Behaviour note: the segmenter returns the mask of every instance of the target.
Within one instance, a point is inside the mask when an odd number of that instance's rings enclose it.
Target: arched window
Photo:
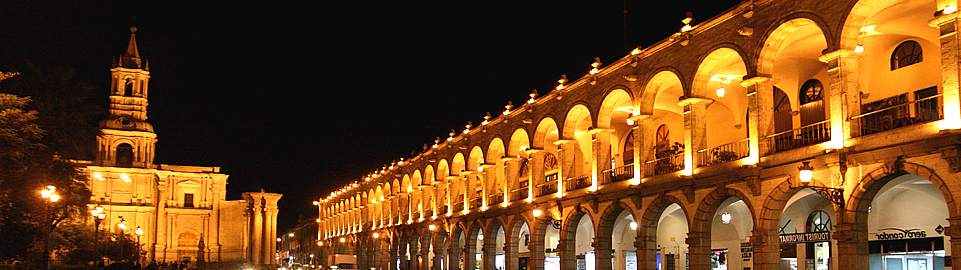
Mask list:
[[[808,232],[823,232],[831,230],[831,220],[830,216],[826,212],[819,210],[812,212],[808,218],[807,227],[808,225]]]
[[[133,80],[130,78],[126,78],[125,81],[124,91],[123,95],[126,96],[132,96],[133,90]]]
[[[116,149],[116,166],[123,167],[131,167],[133,162],[133,150],[132,146],[126,143],[121,143],[123,144],[118,145]]]
[[[910,40],[904,42],[897,46],[891,56],[890,64],[891,66],[891,70],[894,70],[924,61],[922,55],[922,49],[919,43]]]
[[[799,92],[799,96],[800,104],[803,105],[811,102],[823,100],[822,99],[823,84],[819,80],[815,79],[810,79],[805,82],[802,86]]]
[[[799,107],[802,127],[817,123],[826,120],[824,104],[822,97],[823,95],[823,85],[819,80],[813,79],[808,79],[799,90]]]

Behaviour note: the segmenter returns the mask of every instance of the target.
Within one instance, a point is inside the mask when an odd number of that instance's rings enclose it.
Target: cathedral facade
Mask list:
[[[320,199],[318,244],[329,254],[355,255],[360,269],[608,270],[665,269],[952,269],[953,250],[961,250],[961,80],[958,0],[757,0],[745,1],[712,18],[695,23],[688,17],[678,32],[649,47],[639,48],[608,64],[596,60],[591,71],[572,81],[563,76],[551,92],[531,93],[529,102],[490,115],[436,140],[413,158],[397,160]]]
[[[143,261],[170,262],[178,261],[201,262],[246,262],[254,264],[273,264],[276,231],[277,203],[282,195],[263,191],[243,193],[243,200],[225,200],[228,175],[221,173],[219,167],[184,166],[153,163],[157,136],[147,118],[147,111],[150,74],[147,63],[140,57],[135,38],[135,28],[131,28],[131,36],[126,51],[114,64],[111,75],[109,118],[99,122],[102,133],[97,139],[98,146],[97,159],[90,161],[78,161],[84,174],[89,175],[88,187],[91,191],[90,208],[103,208],[106,215],[100,223],[100,230],[121,231],[136,236],[142,247]]]

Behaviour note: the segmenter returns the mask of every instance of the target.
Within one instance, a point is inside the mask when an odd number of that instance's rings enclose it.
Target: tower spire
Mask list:
[[[142,63],[137,46],[136,41],[135,33],[138,29],[135,27],[131,27],[130,30],[131,31],[130,38],[127,49],[124,54],[121,58],[120,65],[121,67],[130,68],[135,68],[139,69],[142,68],[141,62]]]

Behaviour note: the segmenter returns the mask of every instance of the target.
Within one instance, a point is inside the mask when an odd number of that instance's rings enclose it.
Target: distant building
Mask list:
[[[319,265],[323,265],[325,261],[323,258],[325,254],[321,253],[321,248],[318,244],[318,224],[315,219],[305,220],[307,219],[301,219],[296,227],[288,230],[283,234],[278,236],[278,247],[277,245],[278,262],[288,266],[295,262],[307,267]]]
[[[131,28],[131,37],[126,51],[112,69],[109,118],[100,122],[102,133],[97,139],[99,147],[96,160],[79,162],[89,176],[88,186],[92,193],[89,207],[103,206],[107,215],[100,225],[101,230],[118,231],[121,220],[125,221],[128,234],[140,227],[144,233],[140,238],[145,254],[144,261],[198,261],[200,255],[205,262],[247,262],[255,264],[274,264],[277,206],[281,194],[258,192],[243,193],[244,200],[225,200],[228,175],[220,173],[220,167],[181,166],[153,163],[157,137],[151,124],[146,121],[150,73],[146,62],[139,55],[134,33],[137,28]]]

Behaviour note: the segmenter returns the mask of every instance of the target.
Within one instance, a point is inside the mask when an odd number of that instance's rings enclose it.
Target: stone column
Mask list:
[[[250,230],[247,232],[251,243],[249,250],[248,256],[245,256],[251,264],[263,264],[262,257],[261,257],[263,246],[262,247],[263,239],[263,226],[263,210],[261,202],[262,197],[257,193],[243,193],[243,197],[247,202],[247,213],[249,213],[249,226]]]
[[[505,166],[505,179],[503,183],[504,195],[504,202],[511,202],[513,198],[511,198],[513,190],[519,189],[519,171],[522,159],[515,157],[509,157],[500,159]],[[530,185],[532,181],[528,181],[528,185]]]
[[[780,239],[778,238],[779,232],[777,229],[768,229],[755,227],[750,240],[754,250],[752,259],[753,267],[752,269],[765,270],[778,270],[780,266]],[[760,223],[775,224],[779,223],[769,223],[770,221]]]
[[[688,259],[691,270],[710,270],[711,268],[710,260],[711,252],[711,237],[709,233],[701,232],[689,232],[685,242],[688,246],[689,255]]]
[[[529,225],[531,236],[528,248],[530,251],[530,259],[529,257],[530,270],[544,270],[544,265],[546,244],[546,226],[550,226],[552,225],[542,223],[549,222],[544,220],[544,218],[541,218]]]
[[[869,269],[869,252],[867,228],[850,222],[835,224],[835,231],[832,236],[831,244],[837,247],[837,253],[831,252],[838,255],[830,260],[833,269]],[[842,209],[836,213],[844,212]]]
[[[518,244],[518,237],[514,235],[511,235],[511,230],[505,228],[505,242],[503,248],[505,260],[505,268],[502,270],[518,270],[517,268],[519,263]]]
[[[431,235],[431,244],[432,242],[431,248],[433,255],[431,266],[430,270],[440,270],[442,267],[442,262],[441,258],[444,257],[444,252],[443,252],[445,248],[443,247],[444,237],[441,233],[435,233]]]
[[[576,141],[572,140],[558,140],[553,143],[557,146],[558,171],[557,169],[558,177],[558,197],[561,197],[566,191],[563,184],[566,178],[575,177],[574,166],[574,157],[575,153],[572,151],[577,151],[575,147]]]
[[[653,117],[649,114],[639,115],[631,116],[630,119],[634,123],[632,127],[634,152],[633,157],[634,169],[634,180],[632,180],[632,184],[640,184],[640,179],[645,177],[644,167],[648,157],[652,156],[651,152],[653,144],[653,137],[649,134],[652,134]]]
[[[961,55],[959,55],[959,49],[961,49],[961,38],[958,34],[958,29],[959,25],[957,12],[950,14],[943,14],[930,21],[929,25],[936,27],[940,30],[940,37],[942,74],[943,105],[944,115],[946,122],[945,128],[957,129],[961,127],[961,94],[959,94],[959,89],[961,85],[961,74],[959,74],[959,61],[961,61]],[[951,3],[954,1],[949,1],[946,3]]]
[[[592,140],[592,159],[591,163],[592,173],[592,185],[589,190],[597,190],[600,180],[604,177],[608,177],[610,182],[613,182],[613,176],[609,174],[607,175],[603,175],[605,170],[612,170],[611,160],[612,160],[610,137],[613,132],[613,129],[604,129],[596,128],[591,130]]]
[[[432,264],[432,259],[430,255],[430,251],[432,236],[430,234],[421,236],[420,241],[420,257],[423,259],[420,262],[420,266],[419,270],[426,270],[430,269],[430,265]]]
[[[558,253],[559,253],[561,269],[576,269],[576,255],[575,253],[576,236],[574,233],[570,233],[575,239],[569,239],[564,236],[568,234],[562,231],[560,233],[560,238],[558,242]]]
[[[826,99],[830,113],[829,117],[831,122],[831,141],[830,146],[836,148],[842,148],[845,140],[853,136],[852,134],[860,135],[860,127],[857,121],[848,121],[850,116],[855,116],[860,114],[860,95],[858,77],[858,59],[859,55],[855,54],[848,50],[835,50],[819,57],[819,60],[828,64],[828,74],[830,78],[830,88]]]
[[[595,270],[612,270],[612,241],[611,236],[597,236],[593,239],[592,246],[594,248],[595,258]],[[590,217],[584,216],[588,219]]]
[[[530,149],[526,151],[528,155],[529,159],[529,166],[530,172],[529,187],[528,202],[533,202],[537,195],[536,187],[541,184],[545,182],[545,174],[544,159],[547,152],[542,150],[536,149]]]
[[[684,108],[685,144],[684,158],[685,165],[682,174],[689,175],[693,174],[693,169],[696,168],[696,154],[698,150],[706,149],[707,145],[706,130],[706,106],[714,101],[706,98],[688,97],[677,103]]]
[[[634,243],[637,253],[637,257],[638,269],[657,269],[656,252],[656,236],[637,236]]]
[[[484,270],[496,270],[495,265],[496,241],[496,237],[492,234],[485,234],[486,236],[483,242],[483,251],[482,258],[483,262],[482,265]]]
[[[397,254],[400,250],[399,246],[399,242],[396,231],[392,235],[391,242],[389,243],[389,247],[387,251],[388,253],[387,260],[388,258],[387,268],[385,269],[392,270],[398,270],[396,262],[401,257]]]
[[[460,266],[460,262],[462,253],[460,246],[462,245],[456,237],[447,242],[450,244],[447,247],[448,261],[448,265],[447,270],[461,270]]]
[[[767,137],[774,134],[773,116],[774,104],[773,105],[774,84],[778,81],[770,77],[766,77],[756,76],[756,77],[742,79],[741,85],[747,89],[748,94],[748,115],[750,154],[751,159],[755,162],[763,155],[769,153],[772,146]]]
[[[466,244],[464,243],[463,255],[464,261],[464,270],[476,270],[476,253],[479,247],[476,246],[476,241],[477,241],[476,237],[465,237]]]

